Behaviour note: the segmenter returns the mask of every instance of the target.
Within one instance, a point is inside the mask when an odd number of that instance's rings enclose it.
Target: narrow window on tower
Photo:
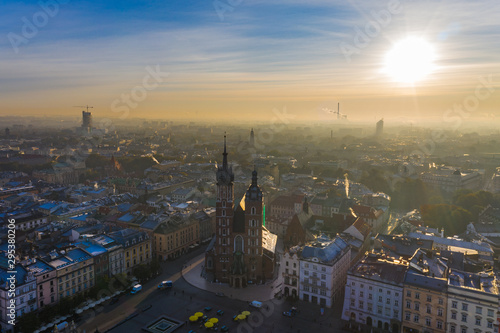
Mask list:
[[[253,207],[251,209],[251,214],[254,215],[256,214],[256,209],[257,208]]]

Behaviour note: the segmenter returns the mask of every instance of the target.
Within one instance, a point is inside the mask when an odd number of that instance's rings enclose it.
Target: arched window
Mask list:
[[[257,208],[253,207],[251,209],[251,214],[254,215],[256,214],[256,209]]]
[[[222,216],[226,216],[226,211],[224,210],[222,210]]]
[[[234,251],[237,252],[243,252],[243,237],[240,235],[239,235],[235,237],[234,244]]]

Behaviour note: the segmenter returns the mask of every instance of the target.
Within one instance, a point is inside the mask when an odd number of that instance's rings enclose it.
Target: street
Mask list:
[[[143,290],[135,295],[124,295],[117,303],[96,309],[95,313],[85,313],[79,326],[79,332],[92,333],[97,329],[101,332],[137,332],[162,315],[170,317],[186,323],[183,327],[175,332],[186,332],[193,330],[198,332],[207,330],[198,323],[189,323],[188,318],[196,312],[201,311],[208,305],[213,309],[205,315],[212,317],[217,317],[220,321],[218,326],[226,325],[230,332],[239,332],[243,333],[256,332],[340,332],[340,317],[342,301],[333,309],[325,309],[325,315],[321,315],[319,306],[299,301],[293,304],[283,300],[274,299],[264,302],[263,309],[256,309],[249,307],[247,302],[231,298],[227,295],[222,297],[217,296],[212,292],[201,290],[190,285],[183,279],[180,272],[184,264],[204,252],[204,248],[200,248],[172,262],[162,263],[163,273],[155,279],[143,284]],[[246,320],[240,323],[232,321],[232,316],[238,314],[247,309],[252,312],[251,316]],[[163,280],[172,280],[174,287],[170,290],[158,290],[157,285]],[[300,310],[296,317],[286,317],[281,314],[285,311],[289,311],[292,306],[296,306]],[[113,327],[132,314],[139,314],[117,326]],[[217,310],[224,310],[224,315],[220,316],[216,314]],[[236,288],[233,293],[237,293]]]

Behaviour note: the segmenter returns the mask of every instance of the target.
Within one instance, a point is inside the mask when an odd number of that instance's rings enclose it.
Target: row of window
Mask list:
[[[432,306],[428,304],[426,306],[426,313],[431,314],[432,314]],[[415,302],[414,304],[414,308],[416,311],[420,311],[420,304],[419,302]],[[437,311],[437,315],[439,316],[443,316],[443,308],[438,308]],[[411,302],[412,301],[408,300],[406,302],[406,308],[411,309]]]
[[[470,305],[466,303],[462,303],[461,306],[462,311],[468,311],[468,305]],[[489,317],[493,317],[494,315],[494,311],[493,309],[489,309],[487,310],[487,314]],[[483,310],[483,308],[482,307],[476,306],[476,314],[482,314]],[[454,309],[458,309],[458,301],[452,301],[452,306],[450,306]]]
[[[394,318],[398,318],[399,316],[399,309],[392,309],[392,313]],[[391,314],[391,308],[386,307],[385,310],[385,316],[390,318]],[[371,303],[367,303],[367,311],[373,313],[373,304]],[[377,308],[377,314],[382,315],[384,310],[382,306],[378,305]],[[360,310],[364,310],[364,301],[359,300],[361,301],[358,301],[358,307]],[[355,300],[351,298],[351,308],[355,308]]]
[[[303,290],[306,292],[310,292],[314,294],[318,294],[318,288],[311,288],[308,286],[304,286]],[[323,296],[326,296],[326,290],[324,289],[319,289],[319,294]]]
[[[420,315],[418,314],[414,314],[413,317],[413,322],[418,324],[419,322],[420,324]],[[425,320],[425,325],[429,327],[432,327],[432,321],[430,317],[426,317]],[[439,320],[436,321],[436,326],[434,326],[438,329],[443,329],[443,321]],[[405,315],[405,319],[406,321],[410,321],[411,319],[411,314],[410,312],[406,312]]]
[[[383,296],[379,295],[378,298],[378,302],[382,303],[383,301]],[[373,299],[373,294],[371,293],[368,294],[368,299],[371,300]],[[397,306],[399,305],[399,300],[397,299],[394,300],[394,305]],[[360,291],[359,293],[359,297],[364,297],[364,291]],[[390,304],[391,302],[391,298],[386,298],[386,304]],[[355,296],[356,292],[353,288],[351,291],[351,295]],[[395,293],[395,296],[399,296],[399,293]],[[388,291],[389,296],[390,295],[390,291]]]
[[[454,325],[450,325],[450,333],[457,333],[457,327]],[[467,333],[467,327],[461,327],[460,333]],[[488,328],[493,328],[493,324],[492,322],[488,322]],[[487,333],[491,333],[493,332],[489,332]],[[476,330],[475,331],[476,333]]]
[[[391,290],[386,290],[386,294],[389,295],[391,295]],[[383,293],[383,289],[381,288],[379,288],[378,291],[379,293]],[[373,290],[373,286],[369,285],[368,288],[369,290]],[[394,295],[397,297],[399,297],[399,292],[395,292]],[[353,286],[356,286],[356,284],[355,282],[351,282],[352,287]],[[364,284],[361,283],[360,286],[360,288],[364,288]],[[357,290],[354,288],[352,288],[353,291]],[[362,292],[361,290],[360,292]]]
[[[318,266],[316,265],[312,265],[312,269],[314,270],[318,270]],[[322,272],[326,272],[326,267],[322,266],[321,265],[321,270]],[[309,268],[310,267],[309,263],[305,263],[305,268]]]

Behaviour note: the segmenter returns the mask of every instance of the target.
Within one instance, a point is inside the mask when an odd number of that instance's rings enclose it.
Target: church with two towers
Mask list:
[[[217,166],[216,177],[217,184],[216,203],[216,218],[215,235],[206,251],[205,262],[205,271],[211,276],[215,282],[227,283],[234,287],[244,287],[249,283],[261,283],[273,277],[275,266],[275,253],[277,236],[268,231],[265,226],[265,210],[263,194],[257,182],[257,170],[252,171],[252,181],[242,199],[238,202],[234,202],[234,175],[232,167],[228,163],[228,154],[226,150],[226,136],[224,136],[224,148],[222,165]]]

